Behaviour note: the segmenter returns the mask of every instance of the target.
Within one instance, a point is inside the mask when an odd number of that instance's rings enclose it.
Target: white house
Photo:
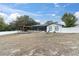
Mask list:
[[[63,33],[79,33],[79,23],[78,25],[74,27],[70,27],[66,28],[61,25],[63,24],[59,24],[55,22],[55,23],[48,24],[36,25],[31,26],[33,27],[35,31],[41,31],[50,32]]]
[[[47,27],[46,31],[49,32],[57,32],[61,31],[62,27],[62,25],[61,24],[53,23],[49,25],[47,25]]]
[[[64,28],[64,26],[63,28],[61,24],[53,23],[49,25],[47,25],[47,29],[46,30],[47,32],[51,32],[62,33],[79,33],[79,25],[78,25],[74,27]]]

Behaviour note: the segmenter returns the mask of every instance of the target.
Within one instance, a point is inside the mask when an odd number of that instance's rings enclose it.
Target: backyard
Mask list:
[[[0,36],[0,55],[5,56],[61,56],[66,55],[64,56],[68,56],[72,55],[70,56],[77,55],[75,56],[79,55],[79,34],[75,34],[71,33],[73,34],[69,34],[65,33],[67,34],[63,33],[53,33],[39,32],[27,32],[29,33],[26,32],[24,33],[23,33],[8,35]]]

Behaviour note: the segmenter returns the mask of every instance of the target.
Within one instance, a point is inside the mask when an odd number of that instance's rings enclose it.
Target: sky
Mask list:
[[[79,3],[0,3],[0,16],[1,14],[4,18],[6,23],[10,23],[12,21],[16,20],[16,17],[18,17],[22,15],[27,15],[34,19],[35,21],[43,23],[47,21],[53,20],[51,21],[62,23],[61,18],[62,17],[64,13],[69,12],[67,13],[71,13],[74,14],[79,20]],[[78,22],[79,24],[79,21]]]

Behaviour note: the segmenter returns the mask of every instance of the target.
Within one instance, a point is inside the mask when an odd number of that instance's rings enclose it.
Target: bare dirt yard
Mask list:
[[[0,36],[0,56],[78,56],[79,54],[79,34],[71,34],[57,33],[50,33],[46,34],[45,32],[35,32],[31,33],[23,33],[10,35],[2,36]]]

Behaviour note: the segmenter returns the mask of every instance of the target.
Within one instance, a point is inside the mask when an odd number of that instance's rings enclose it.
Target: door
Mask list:
[[[59,29],[59,28],[56,24],[55,28],[55,32],[60,30]]]

